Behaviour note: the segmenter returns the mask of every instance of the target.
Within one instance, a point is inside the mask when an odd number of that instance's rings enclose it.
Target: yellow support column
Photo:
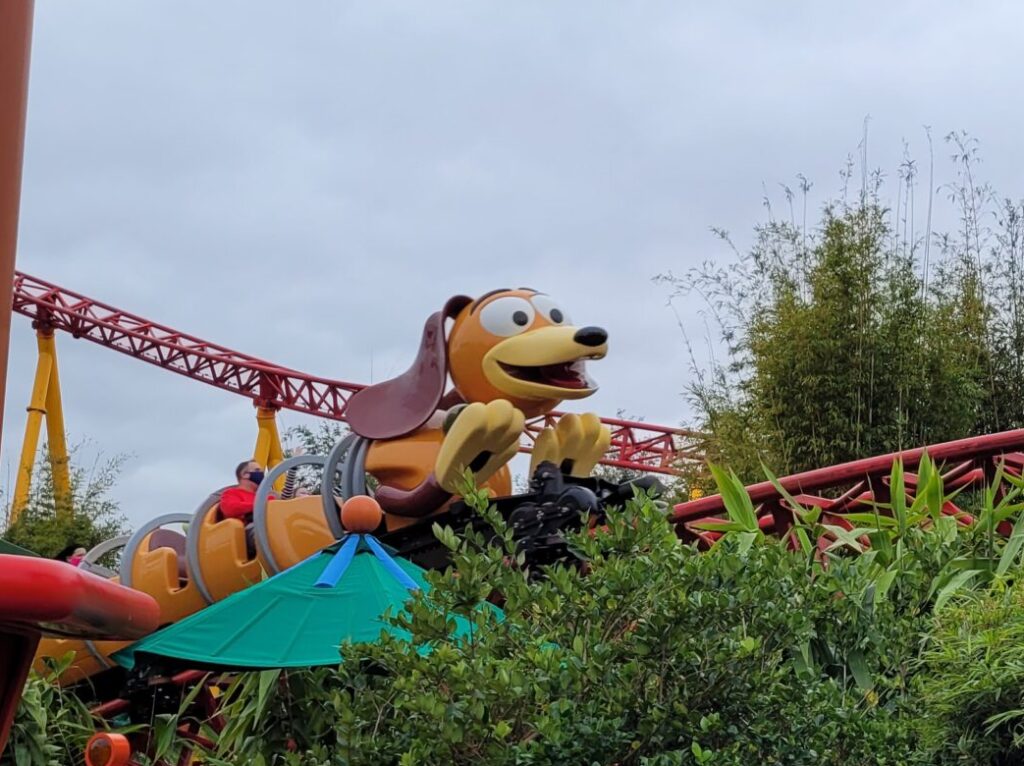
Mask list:
[[[15,522],[27,505],[42,421],[46,417],[48,443],[54,487],[54,498],[58,514],[70,513],[70,486],[68,460],[54,338],[51,331],[37,330],[38,359],[26,425],[10,521]]]
[[[45,334],[41,331],[36,335],[40,353],[47,353],[52,359],[50,377],[45,400],[48,450],[52,473],[55,505],[58,516],[69,515],[73,512],[71,493],[69,459],[64,422],[55,339],[52,332]]]
[[[258,436],[254,452],[253,460],[269,470],[283,460],[283,451],[276,422],[276,410],[271,408],[257,407]],[[274,486],[278,493],[283,489],[285,476],[280,476]]]
[[[42,419],[45,414],[46,395],[53,361],[51,356],[40,351],[37,361],[37,365],[28,412],[11,513],[11,524],[16,521],[27,505]]]

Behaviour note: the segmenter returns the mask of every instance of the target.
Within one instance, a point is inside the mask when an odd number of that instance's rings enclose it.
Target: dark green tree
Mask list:
[[[124,455],[107,459],[97,458],[90,464],[85,465],[74,462],[80,451],[80,446],[71,450],[69,470],[72,500],[71,513],[58,511],[54,495],[52,467],[47,453],[44,449],[35,463],[28,504],[13,524],[10,502],[4,508],[4,527],[3,538],[46,557],[55,557],[70,545],[89,548],[103,541],[128,532],[127,523],[116,500],[109,495],[115,486],[126,459]]]
[[[756,228],[753,247],[724,264],[708,263],[682,277],[662,275],[678,294],[697,292],[706,300],[728,354],[725,362],[706,370],[695,369],[688,390],[702,428],[710,434],[709,454],[751,480],[760,478],[760,461],[789,473],[911,447],[1024,425],[1021,370],[1024,366],[1024,215],[1019,204],[1007,202],[993,209],[990,191],[974,187],[974,145],[961,136],[950,136],[960,174],[948,193],[964,224],[960,230],[934,239],[939,256],[932,256],[930,234],[915,235],[907,197],[898,200],[895,211],[882,204],[882,177],[876,174],[854,201],[834,200],[825,206],[817,225],[770,219]],[[899,176],[901,195],[915,186],[915,166],[908,160]]]

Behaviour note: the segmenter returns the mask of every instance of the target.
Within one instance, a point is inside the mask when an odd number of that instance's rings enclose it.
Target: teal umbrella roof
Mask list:
[[[131,645],[112,655],[118,663],[130,669],[147,655],[173,659],[192,666],[259,669],[335,665],[341,661],[340,644],[345,641],[374,643],[384,632],[409,641],[411,635],[381,618],[389,611],[396,615],[412,595],[410,588],[429,589],[421,568],[402,558],[394,558],[370,535],[353,535],[285,571],[218,602]],[[453,615],[456,637],[470,631],[467,620]]]
[[[1,538],[0,539],[0,554],[29,556],[34,557],[38,557],[38,554],[21,547]]]

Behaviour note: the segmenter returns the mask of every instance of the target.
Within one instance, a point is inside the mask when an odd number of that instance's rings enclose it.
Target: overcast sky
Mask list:
[[[362,382],[401,372],[412,358],[424,319],[451,295],[526,284],[556,295],[578,323],[603,325],[610,333],[610,356],[590,369],[603,386],[587,406],[610,416],[620,409],[653,422],[684,424],[691,416],[680,394],[689,376],[687,353],[664,289],[651,283],[653,275],[728,256],[708,227],[723,226],[742,244],[763,214],[761,198],[802,173],[815,183],[816,203],[839,188],[838,170],[860,141],[864,117],[870,115],[869,163],[894,174],[906,139],[920,159],[926,156],[924,124],[937,136],[965,127],[982,141],[985,177],[1006,194],[1021,195],[1020,33],[1024,11],[1021,3],[897,3],[463,2],[74,2],[39,0],[36,8],[18,268],[220,344],[320,375]],[[115,495],[134,524],[160,512],[189,511],[252,450],[256,424],[250,402],[63,335],[57,339],[70,440],[91,439],[88,453],[132,454]],[[6,485],[17,461],[36,352],[28,320],[14,317],[2,460]],[[704,333],[695,303],[677,305],[689,335]],[[282,428],[304,421],[297,414],[281,413]]]

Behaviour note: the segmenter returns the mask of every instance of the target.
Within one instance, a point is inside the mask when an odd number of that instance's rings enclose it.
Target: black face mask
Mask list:
[[[253,471],[249,473],[248,478],[249,480],[258,485],[263,481],[265,475],[263,471]]]

